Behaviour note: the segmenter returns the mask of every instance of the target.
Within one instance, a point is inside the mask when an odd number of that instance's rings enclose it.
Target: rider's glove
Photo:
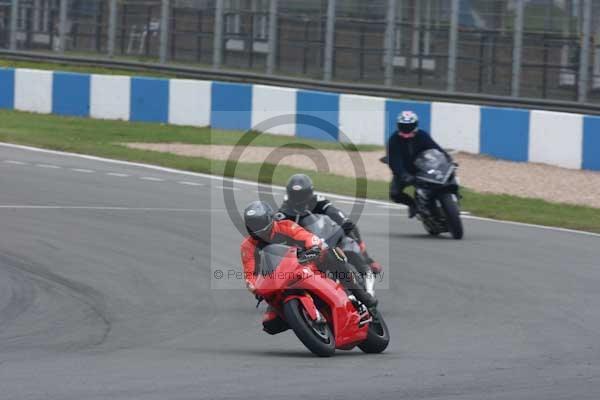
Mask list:
[[[320,255],[321,251],[325,249],[326,244],[324,242],[323,244],[314,246],[309,249],[305,250],[310,254],[313,254],[317,256]]]
[[[321,248],[318,246],[313,246],[311,248],[298,253],[298,259],[300,263],[304,264],[315,260],[319,257],[321,252]]]
[[[249,291],[254,294],[256,289],[253,283],[248,280],[246,280],[246,286]]]
[[[407,185],[411,185],[415,183],[415,176],[410,174],[403,174],[401,178],[402,182]]]
[[[345,234],[349,234],[350,232],[354,230],[355,226],[354,222],[352,220],[348,219],[345,219],[341,226],[345,233]]]
[[[329,246],[325,240],[326,239],[320,238],[319,240],[319,244],[312,247],[318,247],[321,251],[322,252],[328,249],[329,247]]]

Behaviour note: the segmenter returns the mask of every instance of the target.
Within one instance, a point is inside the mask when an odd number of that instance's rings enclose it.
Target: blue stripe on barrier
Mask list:
[[[318,140],[337,141],[339,136],[339,117],[340,95],[332,93],[298,90],[297,95],[297,104],[296,135],[299,137]]]
[[[14,109],[14,99],[15,77],[15,73],[14,69],[0,69],[0,108]]]
[[[147,78],[131,77],[130,121],[142,121],[167,123],[169,112],[169,82],[167,79]]]
[[[252,101],[252,86],[247,84],[226,83],[220,82],[213,82],[211,93],[211,116],[210,120],[211,128],[235,130],[246,130],[251,129]]]
[[[528,161],[529,141],[530,112],[526,110],[490,107],[481,107],[480,144],[480,153],[503,159],[515,161]]]
[[[386,119],[385,134],[386,142],[391,135],[395,132],[397,115],[406,110],[413,110],[419,117],[419,122],[420,128],[430,133],[431,123],[431,103],[412,101],[405,101],[388,99],[386,102]]]
[[[582,162],[582,169],[596,170],[600,171],[600,117],[594,116],[584,116]]]
[[[54,72],[52,84],[52,113],[61,115],[65,115],[87,117],[90,113],[90,75],[84,74],[60,72]]]

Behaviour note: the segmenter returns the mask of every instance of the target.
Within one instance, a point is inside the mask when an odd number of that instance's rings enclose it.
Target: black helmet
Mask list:
[[[266,241],[270,239],[273,225],[273,210],[269,204],[261,201],[253,201],[244,209],[244,220],[247,231],[252,236]]]
[[[314,197],[314,190],[313,183],[310,177],[304,174],[294,174],[288,181],[286,188],[288,205],[295,211],[300,213],[309,209]]]
[[[411,111],[403,111],[398,115],[397,120],[397,127],[400,134],[411,135],[418,127],[418,115]]]

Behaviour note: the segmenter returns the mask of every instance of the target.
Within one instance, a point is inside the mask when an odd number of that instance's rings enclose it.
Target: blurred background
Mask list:
[[[200,0],[4,0],[0,2],[0,49],[111,57],[248,71],[334,81],[384,85],[431,90],[595,103],[600,102],[600,1],[583,0]]]

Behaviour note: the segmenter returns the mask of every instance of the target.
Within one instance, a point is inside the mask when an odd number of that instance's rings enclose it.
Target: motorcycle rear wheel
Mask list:
[[[373,354],[383,352],[388,346],[390,339],[388,328],[381,314],[377,311],[377,315],[373,315],[373,321],[369,324],[367,336],[366,340],[359,344],[358,346],[363,352]]]
[[[331,357],[335,352],[335,338],[328,323],[317,324],[309,318],[301,303],[298,299],[292,299],[284,304],[283,309],[286,321],[290,326],[298,338],[311,352],[320,357]]]
[[[453,195],[449,193],[443,193],[439,199],[446,217],[449,232],[450,232],[453,238],[458,240],[463,238],[464,232],[462,221],[460,215],[460,211],[457,203],[454,199]]]

